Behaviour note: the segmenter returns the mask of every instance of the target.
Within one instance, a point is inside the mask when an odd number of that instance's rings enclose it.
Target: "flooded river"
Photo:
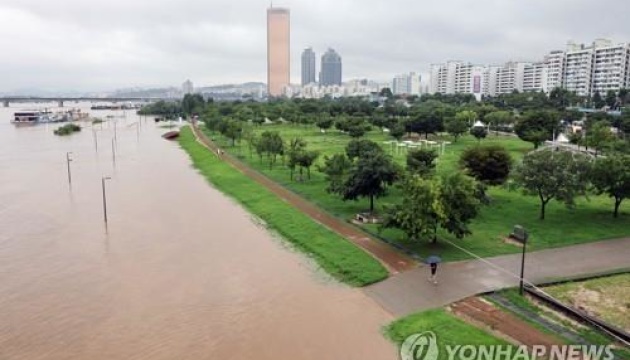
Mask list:
[[[284,244],[260,227],[239,206],[211,187],[190,166],[189,159],[176,143],[165,141],[158,136],[164,132],[150,121],[142,122],[137,132],[138,117],[131,112],[110,112],[120,118],[111,119],[104,125],[85,124],[82,132],[62,138],[51,133],[59,124],[16,128],[9,122],[12,113],[26,106],[13,103],[11,108],[0,108],[0,359],[158,359],[396,359],[396,348],[381,336],[380,329],[393,318],[360,291],[337,284],[319,272],[308,259],[285,248]],[[111,176],[106,182],[109,220],[107,230],[103,222],[101,176]],[[71,152],[72,185],[69,189],[65,152]],[[116,162],[112,156],[112,140],[115,136]]]

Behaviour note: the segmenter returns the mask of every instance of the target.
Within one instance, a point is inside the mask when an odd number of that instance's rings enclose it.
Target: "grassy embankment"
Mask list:
[[[473,235],[463,240],[458,240],[446,233],[440,233],[441,238],[456,241],[463,247],[482,256],[491,256],[519,252],[520,248],[503,240],[515,224],[523,225],[530,233],[530,243],[527,249],[532,251],[630,235],[630,201],[623,202],[621,209],[622,213],[617,220],[612,217],[613,202],[605,196],[591,196],[587,199],[578,199],[576,209],[567,209],[562,203],[552,202],[547,206],[547,215],[544,221],[539,220],[539,202],[537,197],[525,196],[518,190],[505,186],[491,188],[489,192],[493,200],[491,205],[483,208],[481,214],[471,225]],[[253,155],[245,141],[235,147],[230,146],[231,141],[217,134],[210,135],[227,151],[238,156],[249,165],[288,188],[315,203],[330,213],[344,219],[352,218],[355,214],[368,208],[368,200],[343,202],[337,196],[326,193],[326,178],[313,167],[311,181],[290,181],[289,170],[279,163],[270,171],[265,159],[261,163],[254,151]],[[342,152],[351,138],[333,129],[324,134],[313,126],[285,125],[254,126],[254,131],[259,134],[266,130],[278,130],[286,141],[298,135],[308,142],[308,148],[320,151],[321,155],[317,162],[321,164],[324,156]],[[444,243],[435,246],[425,242],[408,242],[400,231],[386,230],[381,235],[391,241],[401,244],[410,251],[423,256],[437,252],[446,260],[462,260],[470,256]],[[458,171],[458,157],[468,147],[477,146],[477,141],[469,135],[446,147],[446,153],[438,159],[438,172]],[[480,143],[484,145],[497,144],[506,147],[516,161],[521,159],[524,154],[532,149],[532,145],[517,138],[491,134]],[[403,166],[405,162],[405,151],[398,153],[382,142],[392,140],[387,134],[373,131],[364,136],[381,144]],[[388,196],[376,200],[377,211],[383,204],[399,202],[401,195],[400,190],[393,188]],[[365,229],[377,233],[377,225],[369,225]]]
[[[196,141],[189,127],[185,127],[181,129],[179,140],[180,145],[190,156],[194,165],[205,178],[217,188],[235,199],[254,214],[264,220],[269,227],[280,234],[298,249],[309,255],[327,272],[337,279],[352,286],[362,286],[379,281],[387,277],[387,271],[379,262],[353,244],[322,226],[284,202],[272,193],[237,170],[219,159],[211,152]]]
[[[546,287],[545,291],[564,303],[568,304],[576,308],[581,308],[609,323],[630,332],[630,273],[625,274],[614,275],[582,281],[572,282]]]
[[[434,309],[410,315],[394,322],[385,328],[385,335],[394,342],[400,346],[405,339],[411,335],[431,331],[436,334],[438,346],[440,350],[438,359],[448,359],[448,353],[445,348],[448,345],[452,346],[463,345],[509,345],[509,343],[483,330],[471,325],[442,309]]]
[[[521,296],[517,288],[501,290],[498,294],[515,306],[528,313],[533,313],[551,322],[580,337],[589,344],[598,345],[609,345],[613,340],[606,334],[592,327],[583,325],[569,319],[528,296]],[[628,281],[630,281],[630,274],[608,276],[577,282],[569,282],[543,288],[546,292],[567,304],[575,307],[576,304],[571,301],[571,296],[576,294],[574,290],[587,288],[596,289],[601,292],[605,299],[600,306],[604,309],[610,308],[611,303],[621,304],[628,299]],[[497,306],[505,311],[509,312],[527,322],[534,327],[544,332],[553,334],[565,344],[575,344],[574,340],[565,338],[554,329],[546,327],[535,321],[530,317],[515,313],[497,304]],[[601,316],[602,319],[612,324],[621,326],[628,317],[624,314],[617,311],[616,317],[611,319]],[[630,359],[630,350],[620,345],[613,351],[618,359]]]

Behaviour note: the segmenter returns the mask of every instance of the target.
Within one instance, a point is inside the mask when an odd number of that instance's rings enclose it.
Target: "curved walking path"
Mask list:
[[[511,254],[482,259],[446,263],[439,266],[438,273],[439,284],[435,285],[428,281],[429,269],[425,266],[391,277],[379,283],[368,286],[362,290],[375,300],[385,309],[397,317],[416,312],[447,305],[473,295],[518,286],[521,262],[521,254]],[[525,270],[525,279],[534,284],[543,284],[555,280],[593,276],[616,271],[630,270],[630,238],[609,240],[526,253]]]
[[[298,195],[280,185],[227,153],[222,152],[220,156],[224,161],[263,186],[294,207],[319,223],[352,242],[373,256],[385,266],[392,275],[416,267],[416,262],[409,257],[377,239],[372,237],[348,223],[329,214]],[[217,154],[219,149],[198,127],[196,122],[193,122],[191,127],[198,142]]]

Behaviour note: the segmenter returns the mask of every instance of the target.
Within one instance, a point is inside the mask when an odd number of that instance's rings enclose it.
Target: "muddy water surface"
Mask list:
[[[381,336],[380,328],[393,319],[359,291],[342,286],[322,275],[306,258],[285,248],[284,244],[260,227],[239,206],[211,187],[190,167],[190,161],[177,144],[160,139],[159,134],[166,131],[147,121],[136,132],[137,117],[130,112],[116,121],[116,163],[112,159],[113,118],[102,126],[96,125],[97,153],[91,124],[85,124],[83,132],[62,138],[51,134],[56,125],[15,128],[9,122],[12,112],[31,106],[12,104],[12,108],[0,108],[0,359],[376,359],[396,359],[396,348]],[[101,176],[112,176],[107,185],[109,224],[106,231],[103,221]],[[65,161],[66,152],[72,152],[72,187],[70,192]],[[109,114],[122,116],[123,111]]]

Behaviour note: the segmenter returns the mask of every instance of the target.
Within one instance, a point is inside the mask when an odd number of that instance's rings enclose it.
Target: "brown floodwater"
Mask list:
[[[62,138],[51,133],[59,124],[15,128],[9,121],[13,112],[36,105],[12,104],[12,108],[0,108],[0,359],[277,359],[396,359],[396,348],[380,335],[381,328],[393,318],[360,291],[339,284],[322,274],[310,260],[293,251],[263,228],[243,209],[207,184],[191,167],[189,159],[176,143],[163,140],[159,135],[167,130],[157,128],[149,118],[136,132],[137,117],[131,111],[116,120],[116,163],[112,162],[113,119],[102,125],[85,124],[82,132]],[[106,232],[103,220],[101,176],[112,176],[106,183],[109,221]],[[65,154],[72,151],[72,186],[69,190]],[[99,112],[99,117],[108,114],[122,116],[123,112]],[[95,147],[94,132],[98,142],[98,154]]]

